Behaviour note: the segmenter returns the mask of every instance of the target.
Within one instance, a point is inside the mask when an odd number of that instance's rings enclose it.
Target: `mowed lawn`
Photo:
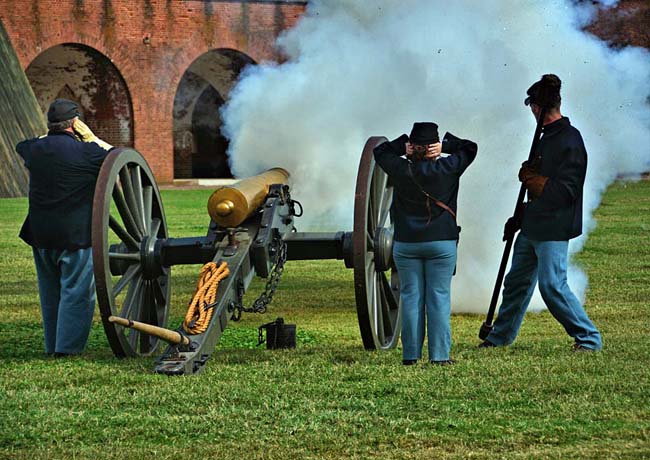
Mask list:
[[[246,314],[241,322],[231,324],[204,372],[198,376],[170,377],[152,374],[153,359],[115,359],[96,315],[87,352],[81,357],[57,360],[44,356],[35,272],[30,251],[16,236],[26,210],[26,199],[0,199],[0,458],[59,459],[200,459],[319,459],[323,458],[398,459],[468,458],[477,459],[650,459],[650,181],[618,183],[609,188],[597,213],[598,225],[578,259],[591,279],[585,308],[603,333],[605,351],[591,354],[569,352],[571,341],[548,313],[527,315],[518,341],[509,348],[478,350],[476,335],[484,316],[453,315],[454,367],[400,366],[400,349],[389,352],[364,352],[356,319],[352,274],[340,261],[289,262],[270,312],[263,316]],[[205,204],[210,191],[163,191],[163,197],[172,236],[203,235],[207,226]],[[257,326],[280,316],[297,325],[298,345],[296,350],[270,351],[256,346]],[[198,275],[199,266],[174,267],[171,325],[179,325]],[[255,280],[246,299],[250,302],[263,288],[263,282]]]

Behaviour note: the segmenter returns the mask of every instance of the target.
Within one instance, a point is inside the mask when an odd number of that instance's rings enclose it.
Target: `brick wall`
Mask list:
[[[134,146],[147,158],[159,182],[170,182],[174,176],[174,98],[182,77],[193,62],[213,49],[234,49],[256,62],[280,58],[273,47],[274,40],[281,31],[294,25],[304,10],[306,2],[287,0],[247,0],[236,1],[214,0],[0,0],[0,16],[24,70],[45,50],[66,43],[85,45],[106,56],[123,78],[131,98],[132,119],[125,118],[113,126],[104,123],[97,134],[121,138],[131,135]],[[616,8],[603,12],[597,22],[589,30],[618,46],[633,45],[650,47],[650,3],[646,0],[620,0]],[[177,166],[184,168],[182,175],[187,175],[190,167],[177,157]],[[221,88],[217,88],[223,98],[228,98]],[[177,144],[183,144],[183,139],[177,139]]]
[[[646,0],[620,0],[615,7],[607,9],[601,11],[596,20],[587,30],[607,41],[614,47],[634,46],[650,48],[650,1]]]
[[[278,34],[295,23],[304,11],[304,3],[289,1],[236,1],[168,0],[0,0],[0,17],[6,29],[23,68],[27,68],[44,50],[66,43],[85,45],[106,56],[120,73],[130,94],[132,109],[132,134],[135,148],[145,155],[160,183],[169,182],[174,178],[173,137],[173,118],[174,96],[184,73],[196,59],[212,49],[234,49],[256,61],[280,59],[273,45]],[[117,130],[114,135],[125,129],[124,123],[106,127],[108,136],[112,130]]]

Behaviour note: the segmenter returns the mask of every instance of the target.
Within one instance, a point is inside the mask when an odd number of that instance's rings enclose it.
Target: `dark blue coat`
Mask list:
[[[91,229],[92,205],[95,186],[100,167],[108,152],[94,143],[85,143],[78,140],[73,134],[66,132],[50,132],[47,136],[23,141],[16,146],[16,150],[23,159],[26,167],[30,173],[29,202],[29,211],[19,236],[28,244],[37,248],[74,250],[91,246]]]
[[[540,197],[528,202],[525,208],[522,221],[522,232],[528,239],[542,241],[563,241],[579,236],[582,232],[583,189],[587,165],[587,153],[580,132],[570,124],[570,120],[564,117],[543,127],[543,135],[540,140],[533,165],[539,170],[539,174],[548,178]]]
[[[430,202],[430,213],[427,207],[427,198],[422,192],[415,181],[430,195],[443,202],[456,213],[457,207],[457,199],[460,177],[477,155],[477,144],[471,141],[460,139],[447,132],[442,143],[442,151],[452,155],[432,161],[427,160],[412,162],[402,157],[405,153],[405,144],[408,140],[408,136],[404,135],[390,142],[386,142],[376,147],[374,151],[375,160],[388,175],[394,187],[394,193],[391,214],[394,224],[394,240],[404,242],[416,242],[458,239],[458,228],[456,222],[450,213]],[[409,174],[409,164],[413,175]]]

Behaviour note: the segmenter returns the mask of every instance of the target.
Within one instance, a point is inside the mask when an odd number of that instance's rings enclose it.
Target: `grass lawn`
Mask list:
[[[605,349],[599,354],[571,354],[571,340],[548,313],[527,315],[518,341],[509,348],[477,350],[477,333],[484,316],[456,315],[452,316],[454,367],[400,366],[400,349],[385,353],[363,351],[357,324],[351,273],[340,261],[289,262],[269,313],[263,316],[246,314],[240,323],[231,323],[204,373],[197,376],[170,377],[151,374],[153,359],[116,359],[112,355],[97,314],[85,355],[59,361],[44,356],[36,280],[30,249],[16,238],[27,206],[26,199],[0,199],[0,458],[60,459],[185,458],[253,459],[353,458],[394,459],[470,458],[475,459],[650,459],[650,243],[650,180],[636,183],[618,183],[609,188],[597,213],[598,226],[578,258],[590,277],[586,309],[603,334]],[[202,235],[208,225],[205,204],[210,191],[162,191],[171,236]],[[256,347],[257,326],[278,316],[298,325],[298,349],[275,352]],[[171,325],[179,325],[199,272],[199,266],[174,267]],[[255,280],[246,299],[250,302],[264,284]]]

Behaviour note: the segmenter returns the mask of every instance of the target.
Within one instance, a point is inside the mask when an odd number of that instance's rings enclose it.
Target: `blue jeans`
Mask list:
[[[513,342],[517,335],[538,280],[540,292],[549,311],[575,341],[575,343],[591,349],[600,350],[602,346],[600,333],[589,318],[580,302],[572,292],[567,283],[568,241],[540,241],[530,240],[520,233],[514,245],[512,265],[504,283],[503,298],[493,329],[486,339],[496,345],[507,345]]]
[[[46,353],[79,354],[85,349],[91,327],[95,305],[95,285],[92,261],[92,248],[79,249],[74,251],[32,248],[37,272],[43,322]]]
[[[451,305],[450,288],[457,255],[457,240],[444,240],[413,243],[394,241],[393,255],[400,279],[400,294],[402,302],[402,330],[403,360],[421,359],[425,332],[425,315],[428,340],[429,361],[448,361],[451,344],[451,330],[450,321]]]

